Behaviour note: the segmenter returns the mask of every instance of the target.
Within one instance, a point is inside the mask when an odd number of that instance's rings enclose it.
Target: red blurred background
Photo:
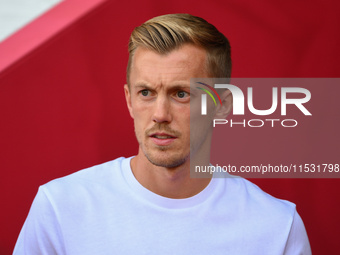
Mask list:
[[[168,1],[134,1],[66,0],[0,44],[0,142],[2,150],[0,156],[2,176],[0,180],[1,212],[0,254],[10,254],[39,185],[81,169],[122,156],[129,156],[137,153],[137,143],[134,136],[133,123],[126,108],[123,90],[127,60],[127,47],[129,35],[134,28],[153,16],[169,13],[188,13],[203,17],[213,24],[229,38],[232,46],[233,76],[238,77],[339,77],[340,37],[340,18],[338,11],[340,6],[338,1],[289,1],[280,2],[267,0],[257,1]],[[296,203],[298,211],[304,220],[314,254],[335,254],[340,250],[339,239],[340,220],[339,191],[340,179],[254,179],[253,181],[270,194]],[[330,138],[339,140],[339,136]]]

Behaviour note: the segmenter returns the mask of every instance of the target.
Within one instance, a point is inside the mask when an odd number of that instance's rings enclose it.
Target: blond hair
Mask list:
[[[134,29],[130,37],[128,49],[129,51],[129,57],[127,69],[127,81],[129,84],[129,79],[134,52],[139,47],[143,47],[164,55],[170,53],[172,50],[177,49],[184,44],[190,43],[203,48],[207,53],[207,71],[210,76],[216,78],[229,78],[231,74],[231,62],[230,45],[228,39],[216,29],[216,27],[199,17],[193,16],[189,14],[169,14],[156,17],[149,20],[140,26]]]

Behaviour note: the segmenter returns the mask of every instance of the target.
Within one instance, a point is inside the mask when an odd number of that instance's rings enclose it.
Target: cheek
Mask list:
[[[142,126],[140,121],[138,121],[135,117],[134,122],[134,129],[136,137],[138,142],[141,143],[143,139],[144,130]]]
[[[141,121],[141,120],[146,118],[150,110],[144,105],[143,104],[135,103],[132,108],[132,113],[136,121]]]
[[[150,110],[145,107],[140,107],[140,106],[138,107],[134,107],[132,111],[134,116],[134,122],[135,130],[139,132],[143,132],[144,129],[148,128],[148,126],[150,123]]]
[[[213,128],[212,125],[212,116],[210,115],[203,116],[199,114],[195,116],[191,116],[190,123],[190,142],[194,144],[200,143],[211,133]]]
[[[191,117],[190,114],[190,110],[185,109],[181,108],[174,111],[174,116],[177,116],[177,118],[176,117],[173,119],[176,119],[180,126],[184,129],[189,129],[190,127],[190,121]]]

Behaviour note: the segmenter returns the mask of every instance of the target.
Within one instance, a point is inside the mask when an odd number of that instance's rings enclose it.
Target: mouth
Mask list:
[[[163,146],[169,145],[174,142],[177,137],[173,135],[165,133],[154,133],[149,136],[151,139],[156,145]]]
[[[169,134],[163,133],[154,133],[156,134],[151,134],[151,138],[152,137],[160,139],[168,139],[177,138],[174,136]]]

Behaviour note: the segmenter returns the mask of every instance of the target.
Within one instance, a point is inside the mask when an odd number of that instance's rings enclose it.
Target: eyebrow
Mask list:
[[[190,84],[188,83],[189,84],[184,84],[183,83],[184,82],[179,82],[179,84],[177,84],[169,87],[168,89],[171,90],[189,89],[190,89]],[[137,82],[135,86],[133,87],[138,88],[142,88],[151,90],[155,89],[153,87],[145,82]],[[181,85],[180,83],[182,83]]]
[[[144,83],[138,83],[133,87],[140,88],[145,88],[152,89],[150,88],[152,87],[147,84],[143,82]]]

